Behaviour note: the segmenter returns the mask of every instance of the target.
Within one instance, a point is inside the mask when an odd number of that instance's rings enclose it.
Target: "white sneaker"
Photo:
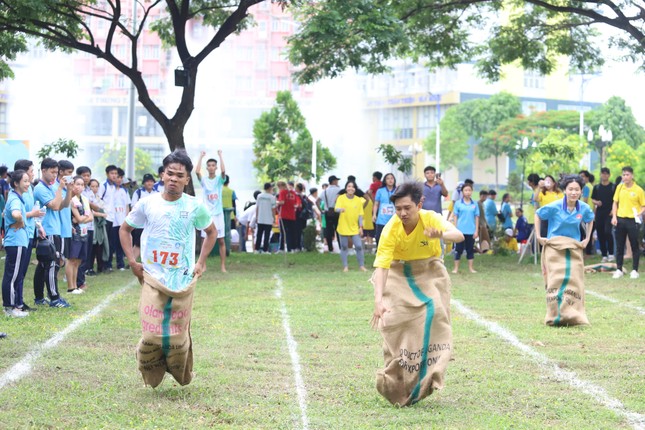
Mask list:
[[[613,255],[609,255],[608,258],[608,262],[612,262],[615,261],[615,257]]]
[[[639,278],[639,274],[636,270],[632,270],[630,273],[630,277],[631,279],[635,279]]]
[[[5,314],[8,316],[12,317],[21,318],[25,317],[29,315],[29,313],[28,313],[16,308],[5,308]]]
[[[612,276],[613,279],[618,279],[622,277],[623,277],[624,273],[623,274],[622,270],[616,270]]]
[[[608,258],[609,257],[604,256],[606,257],[602,257],[601,262],[601,263],[605,263],[609,261]]]
[[[71,294],[75,294],[76,295],[81,294],[85,293],[83,292],[85,291],[79,288],[77,288],[69,292]]]

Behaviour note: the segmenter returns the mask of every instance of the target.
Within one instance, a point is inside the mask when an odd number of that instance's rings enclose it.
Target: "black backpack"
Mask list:
[[[39,239],[36,248],[36,254],[39,261],[53,261],[57,259],[58,255],[55,245],[52,240],[46,238],[42,239]]]
[[[302,220],[307,220],[312,219],[314,218],[314,214],[312,204],[310,200],[306,197],[302,197],[301,199],[302,203],[302,208],[299,214],[299,218]]]

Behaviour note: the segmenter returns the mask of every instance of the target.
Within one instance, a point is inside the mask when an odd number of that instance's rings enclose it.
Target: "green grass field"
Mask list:
[[[129,271],[89,278],[90,290],[82,296],[66,296],[73,305],[71,309],[42,309],[21,320],[0,316],[0,330],[10,333],[0,344],[0,379],[17,363],[125,285],[133,285],[112,300],[106,308],[35,359],[27,375],[0,388],[1,428],[139,428],[143,429],[190,428],[288,429],[304,427],[280,308],[284,302],[300,361],[308,424],[310,429],[487,429],[523,428],[606,429],[637,428],[645,412],[645,280],[611,280],[610,274],[586,275],[586,288],[619,301],[614,303],[587,294],[587,312],[592,326],[575,328],[552,328],[542,325],[545,311],[543,283],[536,265],[517,263],[517,257],[477,256],[475,266],[479,273],[453,275],[453,298],[485,319],[496,323],[515,334],[519,341],[549,358],[545,367],[453,307],[454,357],[448,368],[445,388],[410,408],[394,408],[375,390],[375,372],[382,364],[380,334],[369,329],[373,298],[369,274],[357,272],[355,258],[350,257],[350,273],[341,273],[338,255],[231,255],[228,274],[219,274],[217,261],[209,261],[209,267],[196,292],[192,326],[195,378],[189,386],[179,387],[169,375],[158,389],[145,388],[136,366],[135,347],[140,335],[138,308],[139,289]],[[553,364],[604,390],[608,396],[621,402],[623,410],[636,414],[631,419],[613,411],[582,390],[558,379],[549,368]],[[32,265],[24,297],[32,304]],[[276,297],[277,281],[277,274],[283,283],[282,298]]]

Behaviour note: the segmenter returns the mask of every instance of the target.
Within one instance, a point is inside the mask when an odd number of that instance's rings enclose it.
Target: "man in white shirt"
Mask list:
[[[221,150],[217,150],[220,161],[220,175],[216,174],[218,166],[217,160],[212,158],[207,160],[206,165],[208,176],[204,178],[201,174],[201,165],[206,154],[205,151],[201,151],[199,159],[197,163],[195,173],[202,187],[203,193],[203,200],[210,213],[217,230],[217,239],[219,243],[219,252],[222,272],[226,273],[226,266],[225,221],[222,202],[222,188],[226,179],[225,167]],[[204,232],[201,236],[204,237]]]

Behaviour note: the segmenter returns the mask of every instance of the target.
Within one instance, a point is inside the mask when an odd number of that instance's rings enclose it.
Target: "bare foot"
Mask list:
[[[455,270],[451,271],[452,274],[456,274],[459,273]]]
[[[470,273],[477,273],[477,271],[472,269],[471,268]]]
[[[368,270],[363,266],[361,266],[360,269],[362,272],[366,272]]]
[[[227,273],[227,272],[226,268],[221,268],[221,272],[223,273]]]
[[[348,270],[349,272],[348,267],[345,267],[343,270],[343,272],[348,272]]]

